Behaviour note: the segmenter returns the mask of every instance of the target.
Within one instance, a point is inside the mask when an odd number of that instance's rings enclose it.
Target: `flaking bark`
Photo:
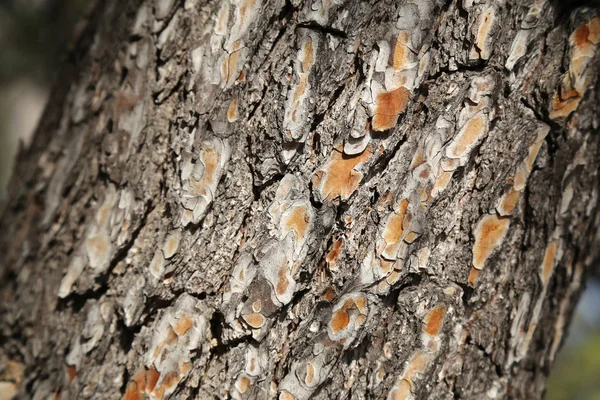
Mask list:
[[[127,1],[109,0],[92,5],[73,42],[66,63],[30,149],[20,154],[0,223],[1,316],[0,386],[20,399],[125,398],[433,399],[539,398],[587,272],[598,257],[598,220],[600,21],[597,9],[566,9],[546,0],[380,1],[315,0]]]

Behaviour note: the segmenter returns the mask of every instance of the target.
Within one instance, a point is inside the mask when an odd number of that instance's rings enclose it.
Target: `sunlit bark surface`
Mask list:
[[[20,154],[0,223],[0,391],[25,399],[188,399],[461,399],[540,398],[586,273],[598,256],[599,124],[600,17],[596,9],[559,10],[546,0],[378,1],[323,0],[105,1],[93,5],[75,34],[65,65],[31,147]]]

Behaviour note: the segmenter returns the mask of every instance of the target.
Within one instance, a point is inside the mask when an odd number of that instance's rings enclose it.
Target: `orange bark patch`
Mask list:
[[[193,219],[193,214],[192,210],[184,209],[182,214],[184,218],[184,219],[191,220]]]
[[[315,375],[315,371],[314,367],[311,363],[307,363],[306,368],[306,372],[305,383],[310,386],[313,383]]]
[[[418,175],[419,179],[424,180],[422,181],[428,180],[431,172],[429,168],[422,168]]]
[[[207,187],[213,183],[216,179],[219,162],[219,153],[213,148],[208,147],[203,149],[202,152],[201,161],[204,167],[203,174],[200,180],[190,179],[190,192],[196,196],[201,196],[206,194]]]
[[[238,102],[237,97],[234,97],[231,102],[228,108],[227,114],[227,118],[229,122],[234,122],[239,118],[238,111]]]
[[[109,243],[107,235],[103,234],[99,234],[90,238],[86,240],[86,248],[88,252],[93,258],[98,259],[102,259],[108,251]]]
[[[214,181],[216,173],[218,166],[219,159],[219,155],[216,150],[211,148],[203,149],[202,160],[204,167],[203,175],[202,179],[207,185]]]
[[[378,95],[376,101],[376,107],[372,123],[373,130],[378,131],[384,131],[390,129],[396,125],[398,116],[406,110],[411,92],[406,88],[402,86],[390,92],[383,92]]]
[[[381,366],[377,369],[376,373],[376,377],[378,381],[382,381],[384,377],[385,371],[383,367]]]
[[[332,153],[331,158],[325,167],[320,180],[316,173],[315,178],[315,182],[320,188],[320,192],[323,199],[330,201],[338,197],[346,201],[357,188],[362,179],[363,175],[354,169],[359,165],[368,161],[372,154],[373,148],[369,145],[362,153],[352,156],[345,155],[341,150],[335,149]]]
[[[487,8],[481,16],[481,22],[478,29],[476,40],[476,45],[479,50],[481,58],[485,59],[489,59],[491,51],[488,45],[488,41],[495,19],[495,12],[493,8]]]
[[[181,379],[178,373],[173,372],[166,375],[162,381],[160,385],[153,390],[151,394],[155,397],[159,399],[163,399],[165,392],[169,391],[175,388]]]
[[[446,155],[452,158],[458,159],[468,154],[480,138],[487,134],[488,124],[488,118],[483,114],[478,114],[470,119],[463,127],[448,148]]]
[[[468,283],[469,286],[473,287],[475,284],[477,280],[480,273],[480,271],[474,268],[472,268],[469,274],[467,283]]]
[[[394,261],[389,261],[382,259],[375,261],[376,267],[379,271],[379,276],[387,276],[392,270],[394,265]]]
[[[109,221],[111,206],[112,196],[113,198],[114,194],[108,194],[106,198],[104,200],[103,204],[98,211],[98,213],[96,217],[96,221],[98,226],[103,226],[109,223]]]
[[[386,279],[386,281],[389,285],[393,285],[397,283],[399,280],[401,275],[399,274],[401,273],[396,270],[392,270],[390,274]]]
[[[393,60],[393,67],[395,71],[406,70],[408,66],[412,61],[412,53],[408,46],[410,38],[410,32],[406,31],[401,31],[398,36],[395,46]]]
[[[401,380],[390,392],[388,398],[390,400],[405,400],[411,397],[411,388],[410,383],[405,380]]]
[[[390,342],[386,342],[383,347],[384,355],[388,359],[392,357],[391,344]]]
[[[217,24],[215,28],[215,32],[218,34],[223,35],[226,33],[229,14],[229,8],[228,3],[226,3],[221,6],[217,18]]]
[[[286,391],[283,391],[280,393],[279,400],[295,400],[295,398],[293,395]]]
[[[251,373],[256,373],[257,366],[256,365],[256,359],[253,357],[249,359],[248,364],[247,371]]]
[[[443,158],[440,165],[441,166],[443,171],[453,171],[457,169],[460,165],[460,160],[459,160],[452,158]]]
[[[431,336],[437,335],[442,325],[445,314],[445,306],[439,305],[430,310],[426,316],[424,320],[425,325],[424,332]]]
[[[588,24],[588,41],[594,44],[599,44],[600,42],[600,18],[598,17],[594,17]]]
[[[356,326],[360,326],[364,324],[366,321],[366,316],[362,314],[361,314],[359,315],[358,315],[355,322]]]
[[[169,236],[166,241],[163,247],[163,254],[166,260],[172,257],[176,252],[178,248],[180,240],[180,235],[178,231],[176,231],[170,235]]]
[[[409,244],[414,242],[420,235],[416,232],[409,232],[406,236],[404,240]]]
[[[145,393],[149,394],[152,393],[161,374],[153,366],[147,370],[143,368],[137,371],[132,378],[132,380],[128,383],[126,391],[122,399],[125,400],[143,400],[144,398],[143,394]]]
[[[382,236],[387,244],[393,244],[398,242],[402,239],[403,231],[403,224],[409,204],[408,199],[402,199],[399,203],[399,210],[391,214],[384,230]]]
[[[436,197],[442,192],[446,189],[453,175],[453,172],[447,171],[440,171],[439,175],[436,178],[431,194],[432,197]]]
[[[288,289],[290,283],[288,278],[287,275],[287,271],[286,267],[282,267],[279,269],[276,290],[278,296],[283,296],[286,292]]]
[[[227,85],[231,85],[235,80],[236,76],[235,75],[240,60],[241,50],[240,52],[241,44],[238,40],[232,45],[232,53],[230,54],[223,60],[221,68],[221,73],[224,80]]]
[[[295,113],[300,106],[300,102],[305,94],[308,82],[307,78],[308,77],[305,76],[301,77],[299,82],[294,91],[293,99],[294,101],[292,108],[294,109],[293,120],[296,120],[296,116]]]
[[[560,99],[559,95],[555,93],[553,97],[553,109],[549,116],[553,119],[566,118],[573,112],[576,110],[581,100],[581,97],[572,97],[565,100],[564,101]]]
[[[307,40],[305,45],[303,49],[302,58],[303,58],[302,63],[303,73],[307,73],[314,63],[313,50],[312,40],[308,39],[310,40]]]
[[[583,24],[578,27],[574,33],[574,44],[577,46],[582,46],[586,44],[588,40],[588,36],[590,32],[588,26],[585,24]]]
[[[343,243],[344,243],[342,237],[335,242],[333,244],[326,256],[326,261],[330,270],[335,270],[336,268],[335,266],[341,254]]]
[[[475,244],[473,250],[473,267],[480,270],[483,269],[487,260],[491,255],[495,249],[501,245],[508,230],[511,221],[507,218],[501,218],[494,214],[491,215],[487,215],[481,219],[474,230]]]
[[[533,168],[533,166],[538,154],[541,147],[544,142],[543,138],[545,138],[545,134],[540,138],[538,137],[534,143],[529,147],[529,150],[528,155],[526,159],[526,165],[528,172],[529,170],[530,173]]]
[[[368,313],[367,304],[367,300],[365,296],[359,296],[353,299],[351,298],[346,300],[341,307],[341,308],[334,312],[331,319],[330,324],[331,331],[335,334],[346,328],[350,322],[350,315],[347,310],[354,308],[358,310],[360,314],[356,317],[355,325],[362,325],[366,320],[366,314]]]
[[[10,399],[14,398],[15,395],[17,390],[17,386],[15,384],[11,383],[3,382],[3,389],[5,389],[5,391],[3,394],[7,395],[7,398]],[[56,392],[52,398],[55,400],[61,400],[63,390],[62,385],[57,392]]]
[[[403,378],[407,380],[413,388],[415,380],[420,373],[421,375],[425,370],[429,361],[429,356],[423,351],[418,351],[412,356],[404,373],[403,374]]]
[[[126,390],[122,398],[122,400],[144,400],[144,396],[139,392],[137,384],[134,382],[129,382],[127,386]]]
[[[325,300],[326,301],[331,302],[336,298],[336,294],[332,287],[330,286],[329,286],[321,297],[321,299]]]
[[[424,153],[420,147],[415,153],[411,162],[410,168],[408,169],[413,170],[427,161]]]
[[[249,9],[251,11],[255,5],[256,1],[257,0],[246,0],[242,2],[242,3],[239,10],[240,15],[240,19],[242,23],[242,25],[245,23],[248,18]]]
[[[167,344],[171,344],[175,343],[178,339],[178,337],[175,332],[171,327],[168,332],[167,338],[165,339],[164,343]]]
[[[243,315],[242,317],[246,323],[250,326],[255,329],[259,329],[263,326],[265,322],[265,318],[259,313],[251,313],[253,314]]]
[[[25,367],[22,363],[12,360],[8,360],[4,366],[2,373],[3,379],[6,381],[14,382],[18,386],[22,381],[24,377],[24,373]]]
[[[192,320],[189,316],[185,315],[179,319],[173,329],[175,333],[179,336],[183,336],[193,325],[193,321]]]
[[[171,344],[177,341],[178,340],[178,336],[177,335],[172,328],[169,328],[167,338],[157,346],[153,356],[154,359],[158,358],[165,344]]]
[[[236,277],[235,275],[234,277],[237,281],[242,283],[243,282],[245,281],[246,269],[247,268],[243,267],[238,269],[238,273]]]
[[[146,389],[146,372],[145,368],[140,368],[134,375],[132,379],[132,380],[136,385],[137,390],[141,393],[145,391]]]
[[[309,221],[309,216],[305,205],[298,206],[294,206],[291,212],[284,214],[284,218],[282,220],[282,228],[283,236],[286,236],[289,232],[293,232],[297,242],[302,241],[305,237],[308,229]]]
[[[241,394],[245,393],[249,388],[251,384],[251,383],[250,379],[246,376],[241,376],[236,383],[236,387]]]
[[[76,372],[77,372],[76,366],[72,365],[67,365],[66,368],[67,375],[69,380],[69,382],[73,382],[76,376]]]
[[[582,57],[593,57],[596,51],[595,44],[598,44],[600,37],[600,20],[596,17],[586,24],[582,24],[574,31],[570,37],[572,64],[575,59]],[[576,69],[580,74],[584,71],[581,69]],[[573,68],[571,68],[572,72]]]
[[[362,296],[359,297],[353,300],[353,302],[356,306],[361,314],[367,314],[368,311],[366,305],[367,307],[367,301],[366,297]]]
[[[240,73],[236,79],[236,83],[239,83],[244,81],[246,77],[246,70],[247,69],[243,68]]]
[[[397,210],[389,216],[382,234],[382,238],[384,239],[384,246],[378,245],[378,254],[383,257],[389,260],[395,260],[402,244],[402,240],[406,233],[406,229],[409,225],[410,221],[410,215],[406,213],[409,204],[407,199],[403,199],[398,204]]]
[[[350,317],[344,308],[342,308],[334,313],[331,319],[330,324],[331,329],[333,333],[337,333],[347,327],[350,321]]]
[[[586,24],[582,24],[574,31],[570,37],[571,53],[571,62],[569,68],[569,72],[565,75],[562,86],[554,95],[552,104],[553,109],[549,116],[554,119],[566,119],[572,112],[576,110],[590,82],[588,66],[597,50],[596,46],[600,41],[600,19],[596,16]]]
[[[544,286],[546,286],[552,274],[554,267],[554,263],[558,246],[558,241],[554,241],[547,245],[545,252],[541,270],[541,279]]]
[[[512,214],[517,205],[520,198],[520,192],[511,187],[511,189],[501,197],[497,209],[498,213],[502,216],[508,216]]]
[[[514,186],[518,190],[520,191],[524,189],[526,185],[530,172],[527,168],[526,163],[523,163],[518,167],[513,180]]]
[[[147,393],[151,393],[154,389],[160,377],[160,372],[158,372],[154,366],[150,366],[152,367],[146,372],[146,389],[145,389]]]
[[[184,375],[187,375],[189,372],[191,368],[191,364],[190,362],[186,362],[182,364],[180,368],[180,372]]]

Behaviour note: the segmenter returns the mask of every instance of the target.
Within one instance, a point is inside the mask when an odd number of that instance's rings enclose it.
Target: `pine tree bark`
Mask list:
[[[327,399],[453,399],[540,398],[585,276],[598,255],[599,231],[598,196],[600,97],[599,71],[600,19],[593,8],[568,9],[544,0],[382,1],[319,0],[127,1],[107,0],[92,6],[79,30],[31,147],[20,154],[1,220],[1,308],[0,389],[21,399],[142,398]]]

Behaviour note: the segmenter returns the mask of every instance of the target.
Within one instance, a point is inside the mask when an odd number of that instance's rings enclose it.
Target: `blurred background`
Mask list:
[[[0,0],[0,199],[6,195],[6,185],[9,178],[15,153],[20,141],[26,146],[44,108],[54,76],[61,62],[63,51],[74,27],[88,0]]]
[[[86,6],[87,0],[0,0],[0,203],[10,190],[8,184],[16,152],[20,145],[27,147],[44,107],[55,75],[61,63],[64,49],[70,38],[72,29]],[[550,377],[546,398],[552,400],[600,400],[600,281],[593,279],[588,283],[579,303],[567,339],[560,352]]]

